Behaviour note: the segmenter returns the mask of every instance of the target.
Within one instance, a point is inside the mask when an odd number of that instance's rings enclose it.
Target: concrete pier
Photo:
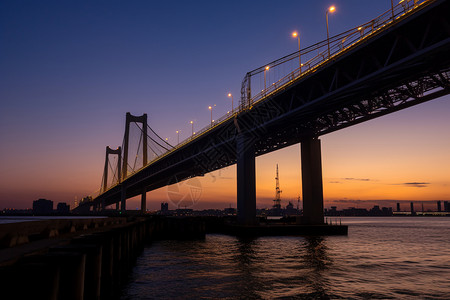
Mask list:
[[[301,165],[302,179],[303,201],[303,212],[302,223],[309,225],[319,225],[324,223],[323,202],[322,166],[321,163],[321,149],[320,140],[316,138],[310,138],[301,142]]]
[[[256,183],[255,160],[255,149],[252,143],[252,139],[244,134],[239,134],[237,137],[237,202],[238,223],[242,225],[254,225],[256,222]]]

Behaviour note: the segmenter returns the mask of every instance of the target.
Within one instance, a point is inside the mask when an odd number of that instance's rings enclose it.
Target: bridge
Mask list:
[[[255,157],[296,144],[301,143],[301,163],[303,198],[303,210],[302,223],[307,224],[323,224],[323,198],[320,136],[353,125],[449,94],[450,90],[450,22],[449,18],[450,0],[402,0],[381,15],[363,24],[262,66],[246,74],[242,82],[240,106],[173,147],[157,135],[147,124],[147,116],[133,116],[127,112],[124,140],[122,146],[115,150],[106,147],[105,169],[100,194],[85,199],[74,211],[101,210],[110,205],[116,204],[116,209],[125,210],[127,198],[141,195],[141,210],[146,210],[146,192],[232,165],[237,163],[237,198],[238,220],[241,224],[250,225],[255,223],[256,206]],[[133,123],[137,126],[140,136],[133,167],[129,160],[130,138],[130,127]],[[116,165],[111,165],[108,155],[115,155]],[[108,176],[108,169],[113,169],[113,176]],[[141,160],[136,168],[137,156]]]

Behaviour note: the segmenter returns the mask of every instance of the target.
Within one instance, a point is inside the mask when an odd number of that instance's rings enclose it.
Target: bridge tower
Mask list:
[[[107,189],[108,177],[109,156],[110,154],[114,155],[118,155],[117,168],[117,183],[120,183],[121,179],[122,155],[121,149],[120,145],[117,149],[111,149],[108,145],[106,148],[105,162],[103,178],[103,191],[104,193]],[[105,209],[105,203],[103,199],[102,204],[102,209]]]
[[[142,145],[143,151],[143,166],[146,166],[148,162],[147,151],[147,136],[148,138],[147,129],[147,114],[143,114],[142,116],[133,116],[130,112],[126,112],[126,120],[124,140],[123,164],[122,173],[122,181],[121,204],[121,210],[124,211],[126,210],[126,186],[125,179],[127,178],[128,158],[129,138],[130,124],[131,122],[142,123],[142,129],[143,141]],[[143,188],[141,196],[141,211],[144,212],[146,211],[146,188]]]

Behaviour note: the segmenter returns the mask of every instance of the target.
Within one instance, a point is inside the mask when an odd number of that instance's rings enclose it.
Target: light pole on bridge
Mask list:
[[[299,73],[301,73],[301,69],[302,65],[301,63],[301,59],[300,48],[301,50],[300,43],[300,36],[298,32],[296,31],[295,30],[292,34],[293,39],[294,38],[297,38],[298,39],[298,43],[299,59]]]
[[[213,120],[212,115],[213,107],[217,106],[215,105],[211,106],[208,107],[208,108],[211,112],[211,121],[210,125],[212,128],[213,124]]]
[[[194,134],[194,121],[190,121],[190,123],[192,126],[192,137]]]
[[[228,93],[228,97],[231,97],[232,101],[232,108],[231,113],[233,114],[234,107],[233,100],[233,95],[230,93]]]
[[[178,130],[176,131],[177,135],[177,144],[179,144],[179,132],[181,131]]]
[[[336,10],[335,6],[331,6],[327,9],[326,14],[326,19],[327,35],[327,39],[328,55],[328,59],[330,56],[330,50],[329,39],[329,35],[328,18],[328,13],[332,13]]]
[[[264,70],[264,94],[266,91],[266,71],[267,71],[271,68],[268,66],[266,66]]]

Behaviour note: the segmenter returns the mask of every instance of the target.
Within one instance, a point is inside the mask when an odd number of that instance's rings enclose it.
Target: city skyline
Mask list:
[[[319,1],[307,4],[288,1],[283,9],[271,7],[268,1],[261,5],[199,2],[192,6],[182,3],[172,10],[168,4],[139,2],[125,5],[117,1],[107,6],[96,3],[61,4],[50,0],[43,5],[25,1],[22,5],[11,2],[1,3],[1,43],[6,55],[0,58],[1,84],[0,135],[5,142],[0,149],[2,173],[6,175],[0,184],[0,207],[28,208],[38,197],[73,204],[74,199],[89,195],[100,187],[105,146],[117,147],[122,142],[125,113],[148,114],[150,127],[174,144],[180,131],[180,141],[189,136],[193,119],[196,130],[207,125],[210,119],[219,117],[232,107],[228,93],[233,95],[237,106],[241,81],[246,72],[277,58],[297,50],[297,42],[289,35],[295,30],[299,31],[305,46],[326,39],[325,10],[331,4],[336,5],[336,13],[330,19],[330,34],[334,35],[373,18],[390,8],[390,1],[349,5],[347,1]],[[450,181],[447,171],[450,166],[449,112],[450,100],[447,96],[321,137],[325,208],[339,203],[365,201],[424,201],[450,200]],[[275,165],[279,163],[282,200],[295,199],[301,194],[300,147],[296,145],[256,158],[257,190],[257,207],[269,206],[275,195]],[[199,178],[202,194],[195,207],[236,204],[236,167],[232,166]],[[152,210],[168,199],[168,188],[148,192],[147,207]],[[129,210],[138,205],[139,199],[127,200]],[[282,13],[287,13],[288,17],[280,19]],[[230,12],[240,17],[231,18]],[[207,108],[215,104],[214,111]]]

